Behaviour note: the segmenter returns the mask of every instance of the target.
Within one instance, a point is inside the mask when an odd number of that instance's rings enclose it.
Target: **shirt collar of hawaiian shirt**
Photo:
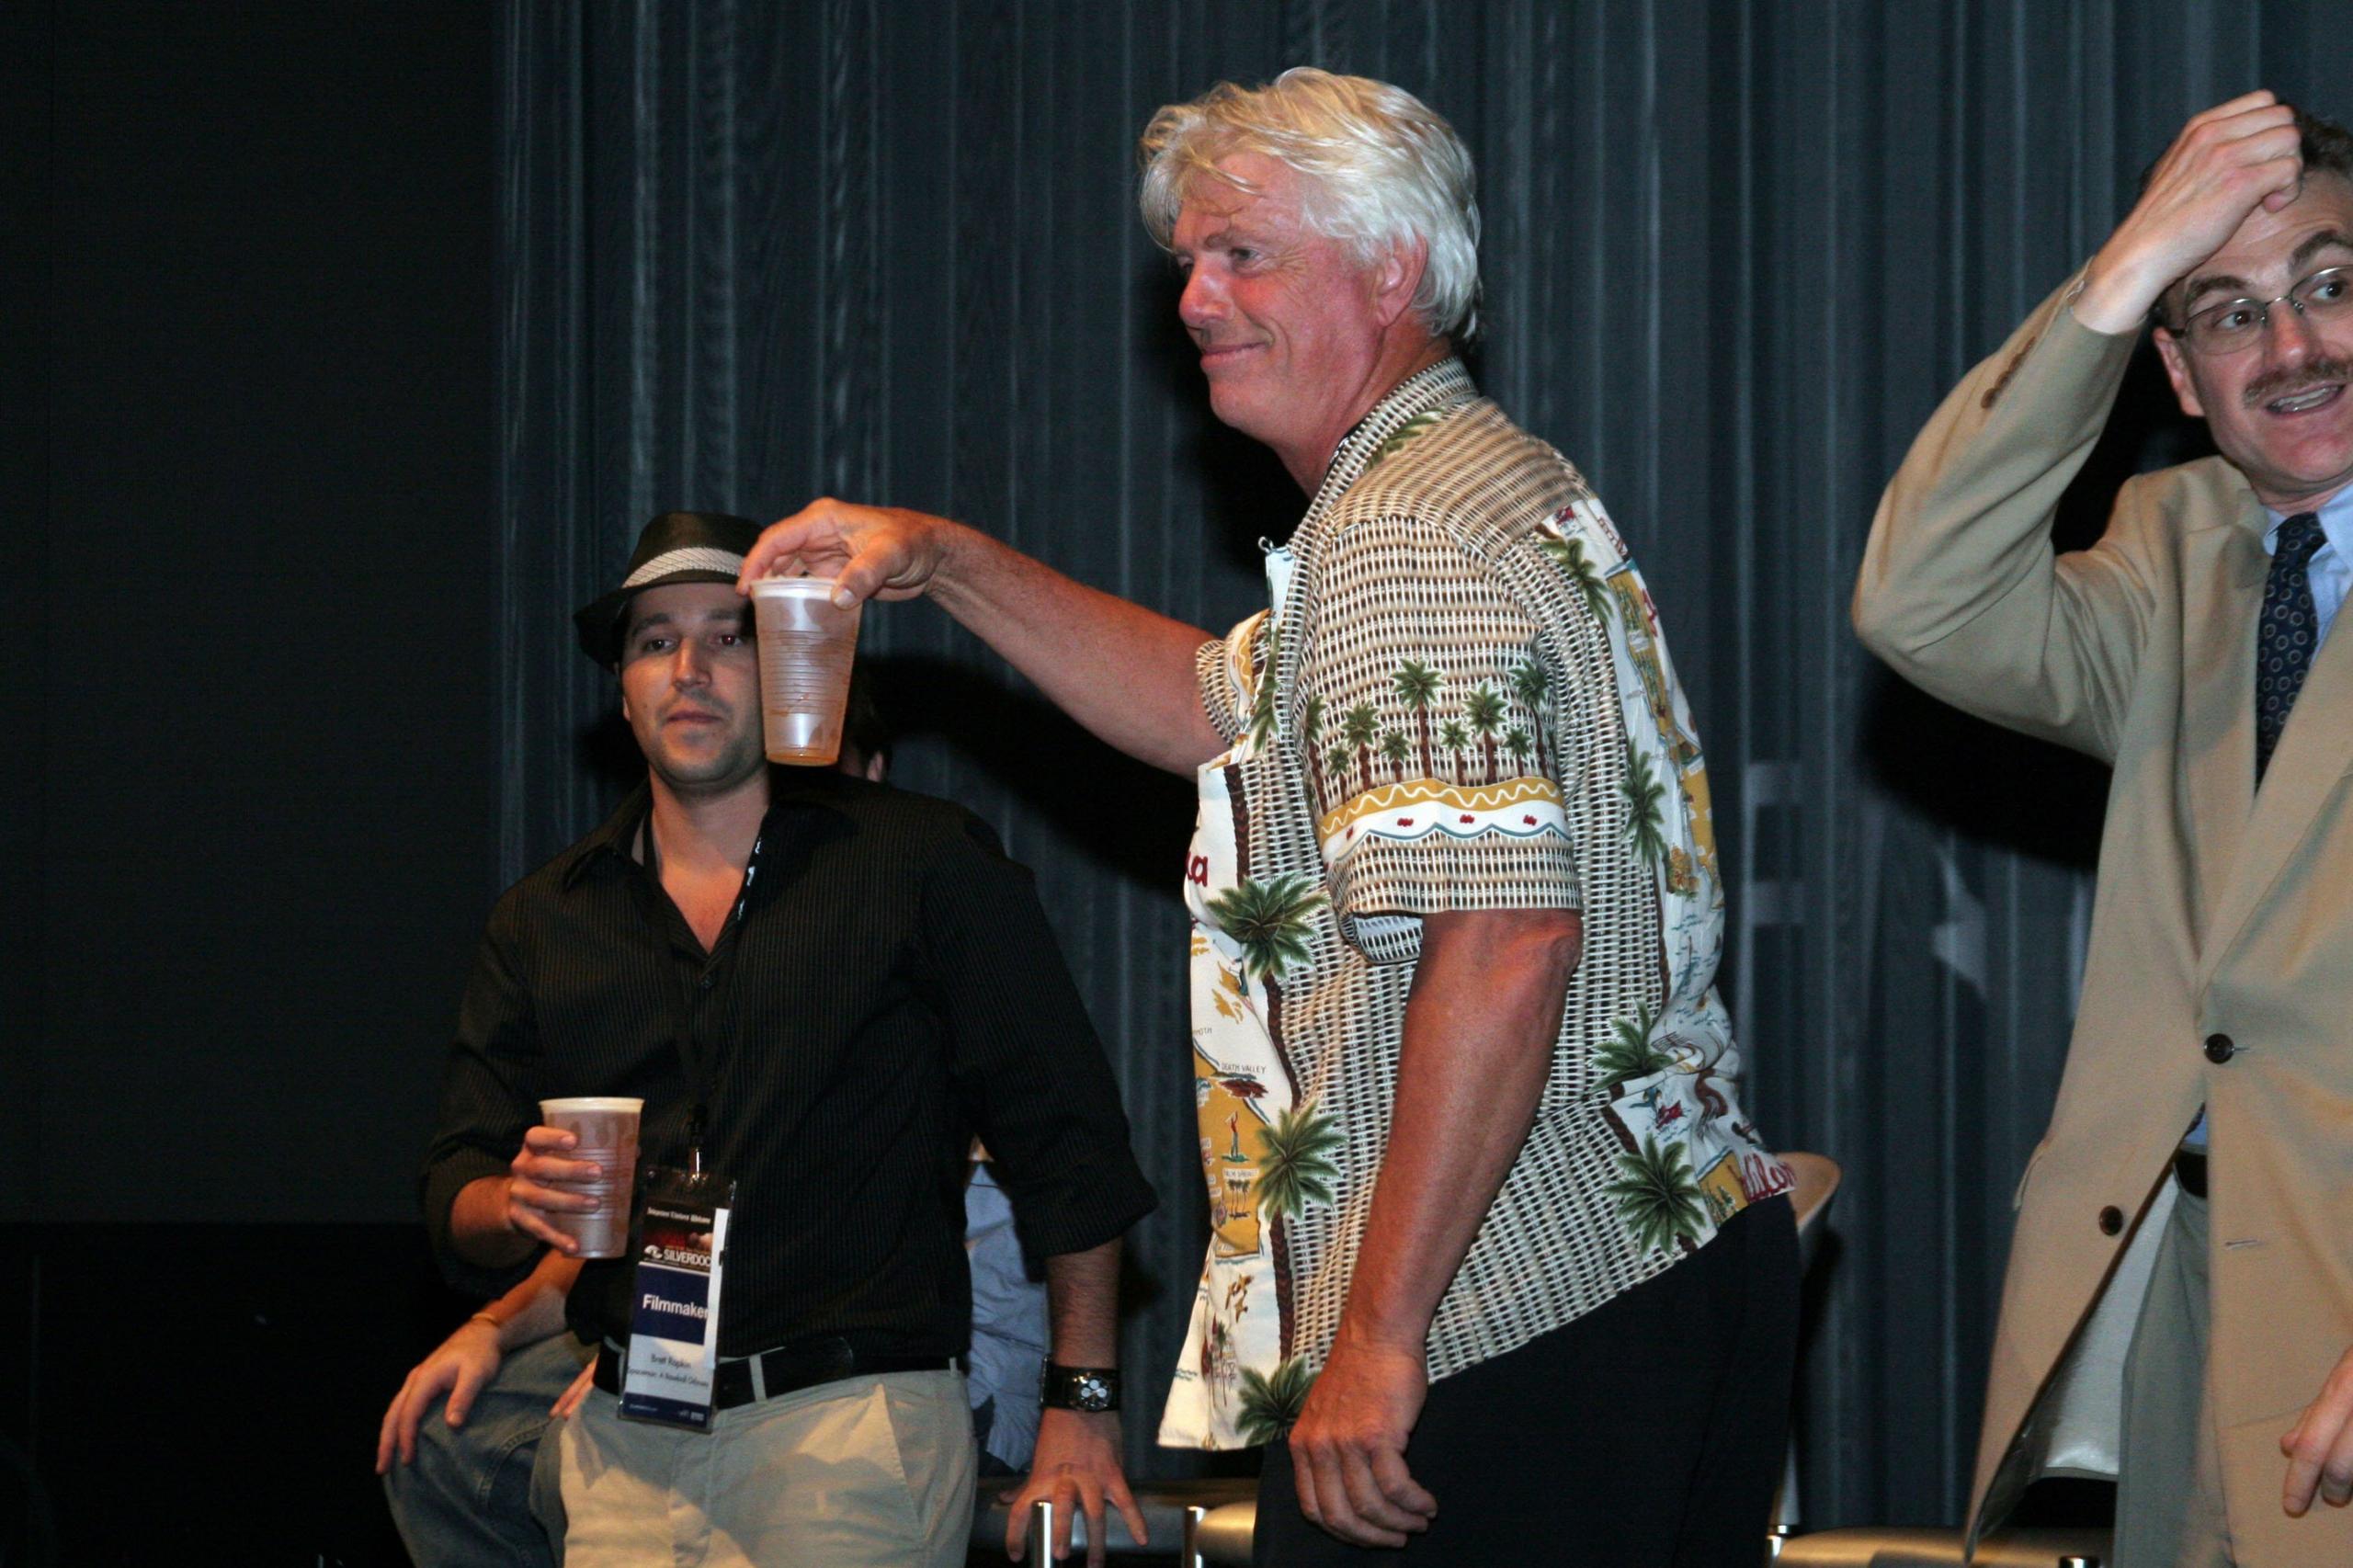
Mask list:
[[[1449,410],[1477,398],[1478,391],[1459,358],[1449,357],[1400,381],[1342,437],[1305,516],[1312,521],[1350,487],[1389,437],[1418,415]]]

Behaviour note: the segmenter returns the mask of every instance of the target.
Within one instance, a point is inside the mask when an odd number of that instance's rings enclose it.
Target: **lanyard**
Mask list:
[[[701,1052],[694,1047],[691,1031],[682,1027],[674,1043],[689,1081],[691,1099],[687,1128],[688,1174],[699,1176],[704,1174],[703,1144],[709,1122],[710,1085]],[[762,865],[765,832],[756,836],[745,866],[742,886],[725,924],[706,958],[699,976],[682,985],[681,1023],[694,1010],[696,992],[709,989],[715,969],[745,916],[751,892]],[[650,807],[643,826],[642,867],[655,892],[666,898],[661,883],[660,860]]]

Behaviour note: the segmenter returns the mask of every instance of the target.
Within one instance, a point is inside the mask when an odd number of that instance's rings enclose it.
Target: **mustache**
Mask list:
[[[2252,409],[2284,395],[2296,393],[2317,385],[2353,381],[2353,360],[2325,357],[2309,360],[2299,366],[2275,369],[2257,376],[2242,392],[2243,405]]]

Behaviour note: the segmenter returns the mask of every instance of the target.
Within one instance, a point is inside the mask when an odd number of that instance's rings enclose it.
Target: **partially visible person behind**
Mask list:
[[[1046,1295],[1026,1265],[1016,1236],[1016,1217],[1008,1198],[991,1173],[984,1151],[977,1148],[966,1195],[967,1248],[972,1274],[972,1334],[966,1374],[983,1478],[1009,1476],[1022,1471],[1029,1463],[1041,1415],[1039,1379],[1051,1350]]]
[[[2333,635],[2353,571],[2353,136],[2258,91],[2196,115],[2149,174],[2138,202],[2086,265],[1956,388],[1919,436],[1880,505],[1855,594],[1854,619],[1864,642],[1907,679],[1970,713],[2085,752],[2112,766],[2088,955],[2067,1063],[2049,1129],[2022,1177],[1970,1509],[1972,1536],[1995,1525],[2038,1475],[2085,1462],[2051,1450],[2052,1433],[2097,1434],[2119,1466],[2116,1568],[2322,1568],[2353,1557],[2353,639]],[[2049,535],[2061,497],[2098,439],[2143,330],[2150,329],[2183,413],[2204,420],[2219,455],[2128,481],[2094,547],[2053,556]],[[2109,1323],[2131,1343],[2120,1381],[2070,1348],[2105,1342]],[[2140,1233],[2154,1243],[2145,1269],[2120,1261]]]
[[[747,606],[730,585],[757,529],[741,518],[674,512],[647,526],[622,584],[577,615],[582,648],[615,672],[649,778],[601,828],[510,890],[494,913],[461,1011],[424,1181],[427,1227],[453,1284],[489,1288],[546,1247],[577,1254],[561,1221],[595,1206],[577,1186],[597,1175],[569,1134],[537,1123],[541,1096],[624,1093],[645,1101],[639,1143],[646,1165],[705,1170],[733,1184],[711,1415],[700,1431],[620,1418],[619,1395],[637,1306],[631,1258],[586,1262],[565,1301],[570,1327],[600,1346],[593,1389],[556,1431],[566,1562],[580,1568],[654,1562],[961,1564],[977,1466],[961,1357],[971,1327],[961,1197],[972,1138],[986,1140],[1028,1257],[1046,1273],[1056,1388],[1114,1388],[1119,1237],[1154,1201],[1131,1153],[1116,1088],[1025,871],[961,809],[822,768],[770,768],[763,756],[758,685]],[[1119,1467],[1116,1402],[1071,1397],[1043,1414],[1026,1493],[1090,1515],[1090,1555],[1100,1555],[1107,1502],[1143,1530]],[[1019,1549],[1028,1510],[1017,1506],[1008,1535]]]
[[[538,1465],[547,1427],[576,1401],[591,1351],[565,1331],[565,1298],[581,1267],[578,1260],[550,1250],[517,1286],[472,1314],[408,1374],[381,1422],[375,1462],[395,1525],[415,1568],[464,1568],[487,1562],[551,1567],[559,1561],[551,1543],[563,1533],[553,1468]]]

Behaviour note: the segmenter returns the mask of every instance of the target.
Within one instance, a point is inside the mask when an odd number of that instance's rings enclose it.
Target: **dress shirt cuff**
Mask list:
[[[1051,1256],[1080,1253],[1117,1239],[1157,1206],[1157,1197],[1124,1144],[1060,1172],[1049,1181],[1018,1187],[1005,1184],[1015,1211],[1016,1229],[1026,1262],[1035,1267]]]

